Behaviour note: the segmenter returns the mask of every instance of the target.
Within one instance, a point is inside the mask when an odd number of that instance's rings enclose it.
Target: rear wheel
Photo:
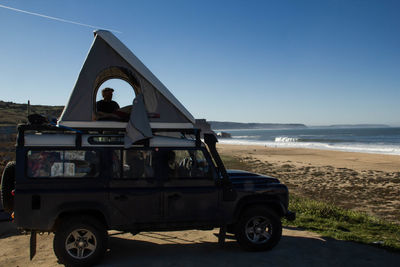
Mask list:
[[[105,226],[97,220],[91,217],[83,217],[79,218],[74,218],[63,222],[56,231],[53,243],[54,252],[61,263],[70,266],[91,266],[100,260],[104,255],[107,245],[108,235]]]
[[[274,212],[266,208],[259,206],[261,207],[253,207],[245,211],[239,220],[236,227],[236,238],[239,244],[243,249],[253,251],[261,251],[270,249],[274,247],[279,241],[281,237],[282,233],[282,227],[280,219]]]
[[[4,169],[1,180],[1,199],[4,210],[9,213],[12,213],[14,209],[14,197],[11,192],[15,189],[15,179],[16,163],[13,161],[7,163],[6,167]]]

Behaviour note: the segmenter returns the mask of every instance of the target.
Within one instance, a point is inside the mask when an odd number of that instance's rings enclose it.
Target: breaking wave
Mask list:
[[[291,129],[287,130],[231,130],[232,138],[219,139],[220,143],[225,144],[248,145],[259,145],[267,147],[286,148],[306,148],[332,150],[359,152],[369,153],[386,154],[400,155],[400,127],[378,129],[319,129],[307,129],[295,130]]]
[[[246,135],[242,136],[232,136],[233,139],[258,139],[262,136],[249,135]]]
[[[275,138],[275,142],[280,143],[296,142],[300,141],[299,140],[299,138],[290,137],[280,136]]]
[[[304,142],[309,142],[328,143],[341,143],[345,142],[350,143],[354,141],[350,140],[335,139],[319,138],[302,138],[292,137],[282,136],[278,136],[277,138],[276,136],[274,141],[277,143],[285,143]]]

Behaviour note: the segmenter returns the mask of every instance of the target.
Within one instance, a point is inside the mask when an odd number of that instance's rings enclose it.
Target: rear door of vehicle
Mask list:
[[[102,204],[106,204],[108,199],[107,183],[102,174],[101,150],[94,148],[79,148],[63,147],[32,147],[18,148],[17,156],[18,166],[16,173],[17,174],[15,206],[16,220],[18,227],[29,229],[39,229],[48,230],[53,224],[55,219],[60,213],[67,212],[85,210],[100,210],[107,214],[107,208]]]
[[[186,149],[165,149],[159,152],[157,159],[162,163],[166,164],[162,173],[163,183],[163,196],[164,220],[167,222],[180,223],[187,223],[191,222],[201,224],[206,222],[211,223],[219,220],[219,200],[221,192],[221,188],[216,183],[216,172],[209,156],[207,152],[201,148],[190,148]]]
[[[109,162],[112,163],[112,179],[110,179],[110,201],[115,208],[115,212],[122,214],[127,224],[144,223],[151,223],[159,222],[162,216],[161,195],[161,189],[160,180],[156,178],[154,171],[152,157],[153,151],[150,149],[131,149],[127,150],[110,150],[109,155]]]

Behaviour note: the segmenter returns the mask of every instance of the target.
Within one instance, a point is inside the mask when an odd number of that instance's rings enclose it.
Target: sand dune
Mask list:
[[[287,185],[293,193],[331,202],[344,207],[366,212],[379,217],[396,222],[400,222],[400,156],[333,151],[309,149],[289,148],[273,148],[258,146],[226,145],[218,145],[218,149],[222,154],[231,155],[248,164],[253,171],[278,178]]]

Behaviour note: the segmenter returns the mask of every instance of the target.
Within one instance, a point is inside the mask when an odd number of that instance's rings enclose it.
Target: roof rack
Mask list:
[[[114,129],[106,128],[78,128],[60,127],[53,125],[43,124],[45,125],[25,124],[19,124],[18,127],[17,146],[24,146],[25,140],[25,133],[28,131],[33,131],[36,133],[62,133],[75,134],[76,138],[76,147],[81,147],[82,141],[82,134],[95,134],[99,135],[103,134],[112,135],[118,135],[123,136],[125,132],[126,128],[118,128]],[[155,128],[157,129],[152,129],[153,134],[163,132],[173,132],[182,134],[183,136],[190,135],[194,135],[197,147],[201,146],[201,142],[200,135],[201,129],[194,128],[188,129],[159,129]],[[149,144],[145,141],[144,144]],[[143,142],[137,142],[142,144]]]

